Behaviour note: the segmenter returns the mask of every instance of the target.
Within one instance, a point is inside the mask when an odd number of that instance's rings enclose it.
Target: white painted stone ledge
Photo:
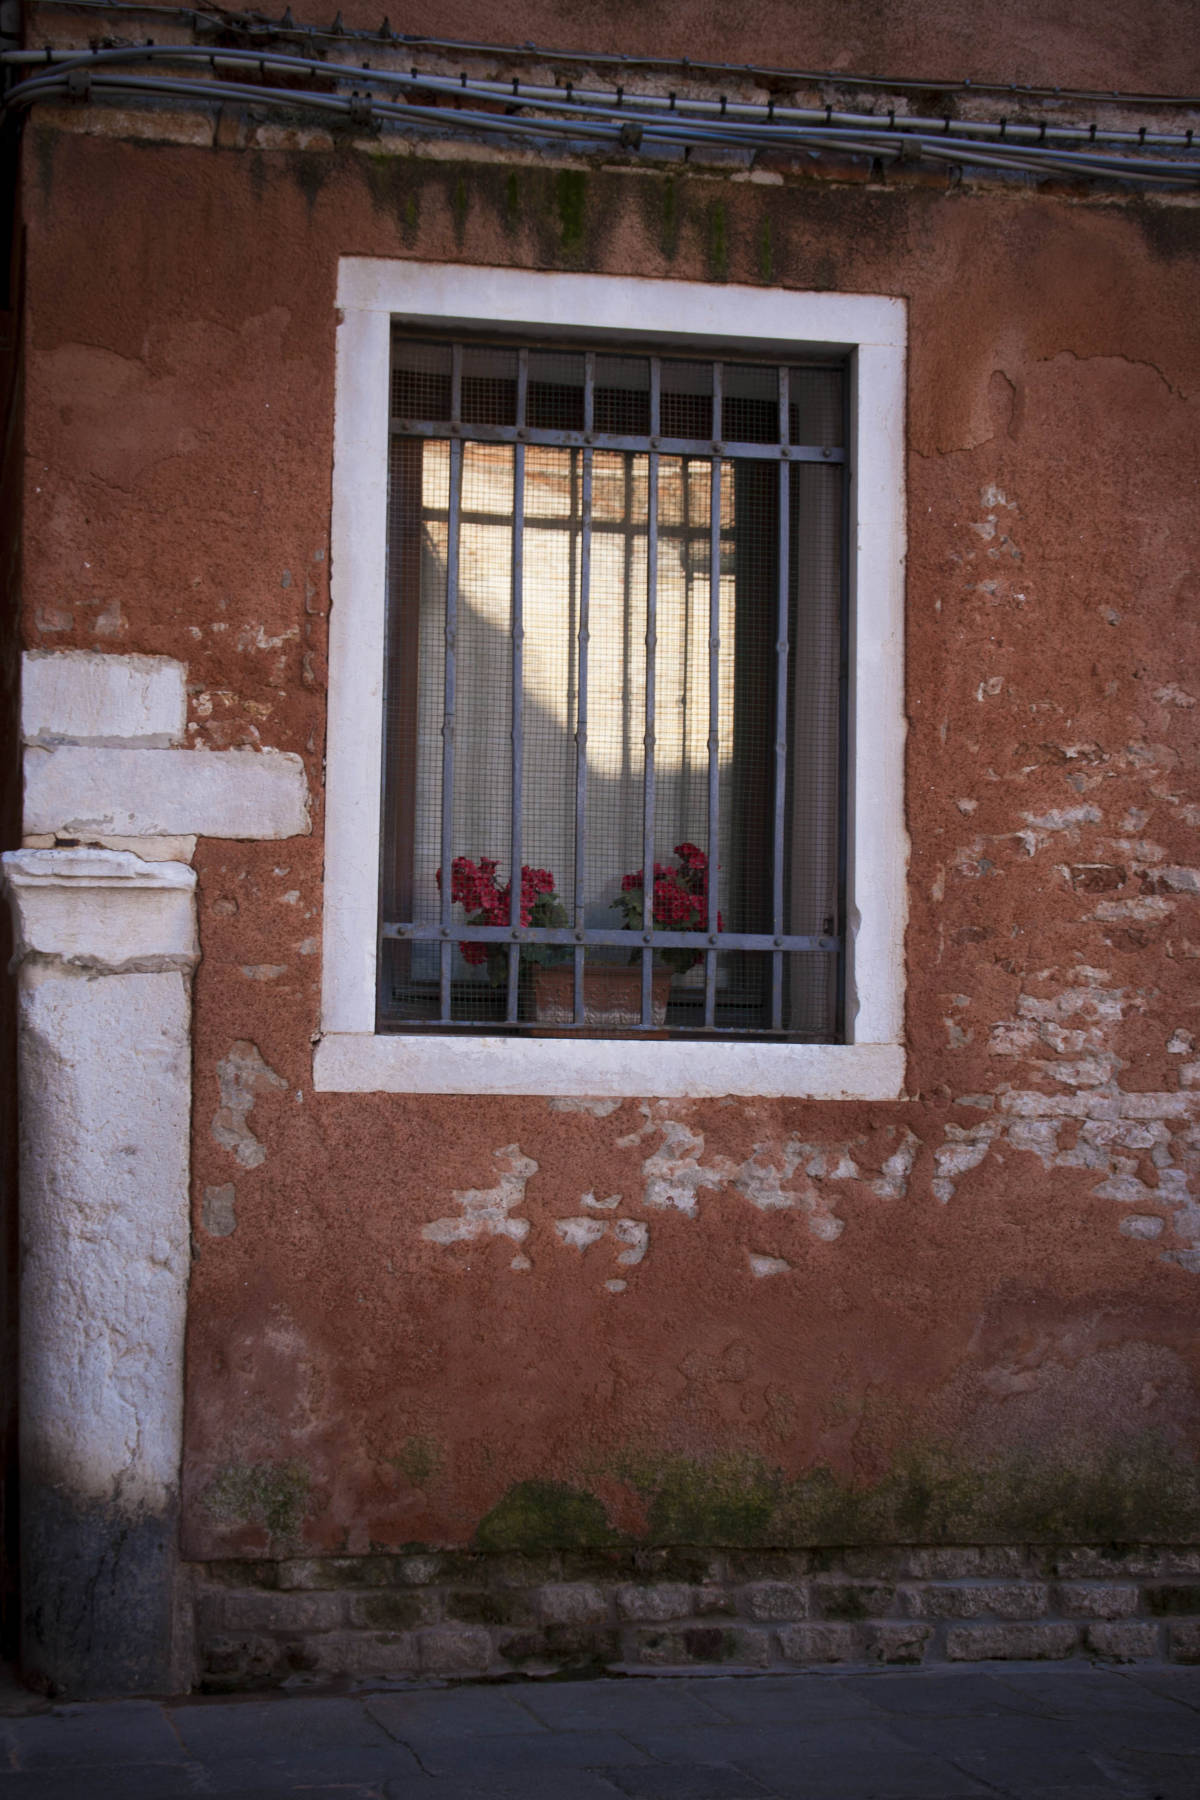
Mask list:
[[[25,743],[50,746],[61,744],[150,748],[183,744],[187,714],[186,665],[169,657],[80,651],[28,651],[22,657],[22,733]]]
[[[14,851],[0,859],[12,906],[18,963],[33,954],[102,973],[191,968],[199,957],[194,908],[195,871],[175,862],[146,862],[132,854],[105,850],[64,848]]]
[[[194,835],[247,840],[278,839],[308,834],[311,829],[307,783],[302,758],[292,753],[264,750],[207,751],[188,749],[30,746],[25,751],[25,833],[140,837]]]
[[[905,1051],[893,1044],[813,1045],[653,1040],[547,1039],[334,1033],[323,1036],[314,1053],[314,1088],[329,1091],[659,1098],[736,1096],[887,1100],[903,1097]]]

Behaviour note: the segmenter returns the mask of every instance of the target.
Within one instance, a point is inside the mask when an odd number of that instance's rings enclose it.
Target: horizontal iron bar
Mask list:
[[[796,1043],[828,1044],[837,1040],[816,1035],[773,1030],[760,1025],[744,1026],[719,1024],[707,1029],[699,1022],[690,1021],[677,1025],[642,1025],[638,1023],[620,1026],[586,1027],[586,1036],[613,1039],[646,1033],[657,1039],[685,1040],[690,1038],[775,1040]],[[398,1033],[427,1032],[432,1035],[495,1036],[534,1033],[539,1037],[579,1035],[580,1027],[572,1024],[555,1025],[531,1019],[509,1024],[502,1020],[456,1020],[445,1022],[434,1019],[410,1019],[391,1014],[381,1021],[380,1031]],[[479,984],[481,993],[489,991],[486,984]],[[704,992],[697,988],[696,994],[702,1002]]]
[[[544,945],[619,947],[633,952],[645,945],[647,933],[618,928],[586,928],[580,932],[570,928],[451,925],[388,922],[382,924],[383,937],[413,941],[442,941],[448,937],[455,942]],[[839,951],[841,938],[829,935],[781,935],[723,932],[653,931],[649,934],[651,950],[678,949],[730,951],[743,950],[771,951],[776,950],[833,953]]]
[[[845,449],[833,446],[721,441],[718,450],[713,439],[687,439],[660,437],[653,442],[648,435],[617,435],[537,428],[429,421],[396,417],[391,420],[392,434],[423,438],[449,439],[457,437],[467,441],[533,444],[562,448],[587,448],[648,454],[652,449],[665,456],[712,457],[715,453],[727,459],[751,459],[841,463],[845,460]]]

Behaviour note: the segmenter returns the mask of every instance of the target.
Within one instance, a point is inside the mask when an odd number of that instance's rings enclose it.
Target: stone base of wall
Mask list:
[[[685,1548],[618,1551],[580,1550],[528,1555],[459,1552],[193,1565],[198,1683],[210,1692],[264,1686],[299,1675],[377,1677],[600,1673],[613,1669],[776,1669],[838,1664],[957,1664],[996,1660],[1200,1661],[1200,1547],[1076,1546],[1061,1548],[1010,1546],[706,1552]]]

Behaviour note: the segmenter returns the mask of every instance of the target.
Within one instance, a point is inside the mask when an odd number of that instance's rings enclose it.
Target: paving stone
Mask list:
[[[1128,1673],[1129,1685],[1141,1691],[1142,1696],[1149,1693],[1161,1698],[1167,1698],[1185,1706],[1200,1711],[1200,1669],[1179,1669],[1161,1670],[1139,1669]]]
[[[329,1697],[268,1700],[177,1706],[170,1711],[174,1726],[189,1754],[202,1760],[253,1756],[272,1757],[305,1749],[369,1747],[387,1747],[391,1741],[386,1731],[369,1717],[363,1706],[355,1700]]]
[[[627,1727],[626,1736],[654,1760],[662,1762],[745,1765],[748,1756],[791,1754],[806,1761],[811,1755],[834,1754],[851,1742],[862,1751],[905,1751],[909,1745],[895,1733],[892,1720],[861,1718],[849,1725],[843,1720],[814,1720],[794,1722],[788,1725],[740,1724],[705,1727],[683,1732],[656,1732]]]
[[[441,1736],[454,1738],[535,1733],[543,1728],[539,1719],[520,1701],[527,1689],[514,1687],[496,1688],[462,1687],[435,1691],[370,1696],[365,1703],[368,1714],[394,1738],[403,1742],[410,1733],[426,1738]],[[533,1687],[530,1698],[541,1691]]]
[[[448,1776],[482,1785],[552,1770],[607,1769],[648,1760],[643,1751],[628,1739],[612,1731],[560,1732],[541,1730],[527,1734],[464,1738],[408,1736],[405,1741],[414,1749],[423,1768],[436,1777]]]
[[[1132,1676],[1101,1669],[1079,1670],[1052,1669],[1027,1672],[999,1671],[991,1678],[1012,1694],[1017,1701],[1056,1716],[1093,1718],[1117,1710],[1136,1710],[1145,1715],[1164,1716],[1173,1710],[1169,1705],[1147,1697],[1144,1683]]]
[[[1103,1786],[1106,1777],[1104,1769],[1086,1749],[1065,1743],[1055,1747],[1045,1746],[1035,1749],[1015,1741],[1010,1747],[991,1750],[965,1750],[953,1758],[955,1765],[994,1788],[1023,1797],[1038,1786]]]
[[[558,1730],[614,1729],[626,1732],[636,1727],[666,1730],[681,1730],[720,1723],[720,1715],[705,1703],[704,1685],[679,1682],[600,1682],[543,1685],[523,1694],[522,1707],[549,1727]]]
[[[1144,1746],[1134,1755],[1101,1759],[1101,1768],[1110,1774],[1124,1796],[1136,1796],[1138,1800],[1196,1800],[1200,1792],[1200,1754],[1162,1752]]]
[[[561,1770],[546,1772],[529,1772],[513,1777],[494,1777],[484,1785],[471,1781],[400,1778],[386,1783],[381,1791],[390,1800],[623,1800],[622,1790],[600,1772],[575,1769],[570,1772],[568,1785]]]
[[[1097,1721],[1091,1717],[1047,1718],[1013,1712],[1005,1716],[963,1718],[917,1719],[891,1716],[888,1722],[897,1739],[911,1749],[933,1750],[954,1760],[966,1755],[1006,1754],[1015,1749],[1032,1757],[1051,1754],[1061,1749],[1086,1750],[1095,1739]]]
[[[182,1763],[186,1754],[157,1703],[137,1701],[59,1706],[48,1712],[6,1722],[5,1735],[12,1747],[16,1769],[29,1770],[81,1763],[93,1768],[107,1764],[129,1766],[145,1763]]]
[[[1012,1692],[1001,1677],[965,1670],[926,1670],[918,1682],[911,1674],[845,1676],[839,1682],[846,1692],[886,1713],[915,1718],[943,1718],[989,1716],[1008,1714],[1030,1715],[1036,1705],[1026,1696]]]
[[[193,1763],[174,1765],[115,1765],[83,1769],[80,1765],[13,1772],[0,1772],[0,1800],[179,1800],[202,1793],[201,1774]]]
[[[687,1766],[640,1766],[612,1771],[615,1785],[633,1800],[759,1800],[769,1795],[769,1790],[754,1778],[743,1771],[728,1767],[692,1764]]]
[[[225,1758],[206,1757],[203,1762],[203,1778],[198,1791],[221,1796],[253,1790],[272,1795],[354,1783],[377,1789],[387,1779],[406,1777],[426,1779],[415,1755],[405,1746],[397,1743],[381,1748],[353,1746],[299,1749],[290,1754],[242,1755]]]
[[[801,1674],[748,1680],[713,1679],[692,1685],[706,1707],[730,1721],[760,1724],[788,1724],[801,1721],[870,1718],[874,1712],[868,1697],[846,1678]]]
[[[888,1753],[843,1746],[840,1752],[783,1756],[766,1755],[746,1760],[740,1765],[762,1783],[770,1794],[782,1800],[968,1800],[985,1795],[994,1800],[996,1792],[939,1757],[910,1752]]]

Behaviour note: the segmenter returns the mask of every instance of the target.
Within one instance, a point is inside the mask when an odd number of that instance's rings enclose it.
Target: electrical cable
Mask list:
[[[923,77],[889,77],[838,71],[797,70],[765,65],[723,63],[637,54],[571,50],[533,44],[507,45],[393,32],[386,18],[377,32],[342,25],[340,13],[330,28],[297,25],[288,7],[281,20],[253,12],[230,11],[214,6],[210,11],[154,4],[152,0],[40,0],[40,4],[61,6],[67,10],[165,17],[196,30],[213,29],[326,42],[360,42],[432,51],[595,66],[680,72],[693,77],[738,76],[763,83],[813,84],[923,92],[1115,103],[1129,105],[1200,107],[1200,97],[998,82],[965,77],[958,81]]]
[[[587,148],[616,144],[627,150],[658,144],[668,148],[719,146],[750,154],[762,150],[838,151],[892,162],[912,157],[995,170],[1178,185],[1200,184],[1200,152],[1192,159],[1192,134],[1094,132],[1088,127],[1014,127],[976,120],[972,137],[962,123],[925,121],[823,110],[740,104],[733,115],[717,101],[620,93],[614,98],[584,90],[539,87],[521,92],[517,83],[368,67],[265,50],[258,52],[187,45],[141,45],[83,51],[7,52],[0,63],[34,71],[10,87],[2,102],[5,108],[25,107],[48,97],[128,94],[183,98],[211,105],[234,98],[247,104],[346,114],[353,123],[421,124],[444,135],[474,134]],[[124,66],[132,63],[200,64],[212,72],[269,71],[352,87],[350,95],[244,82],[130,74]],[[1103,153],[1097,145],[1134,143],[1182,151],[1187,160]],[[376,97],[380,86],[412,96],[399,103]],[[435,103],[438,95],[455,101],[453,108]],[[1068,148],[1083,137],[1087,150]],[[1067,146],[1050,141],[1067,133]]]

